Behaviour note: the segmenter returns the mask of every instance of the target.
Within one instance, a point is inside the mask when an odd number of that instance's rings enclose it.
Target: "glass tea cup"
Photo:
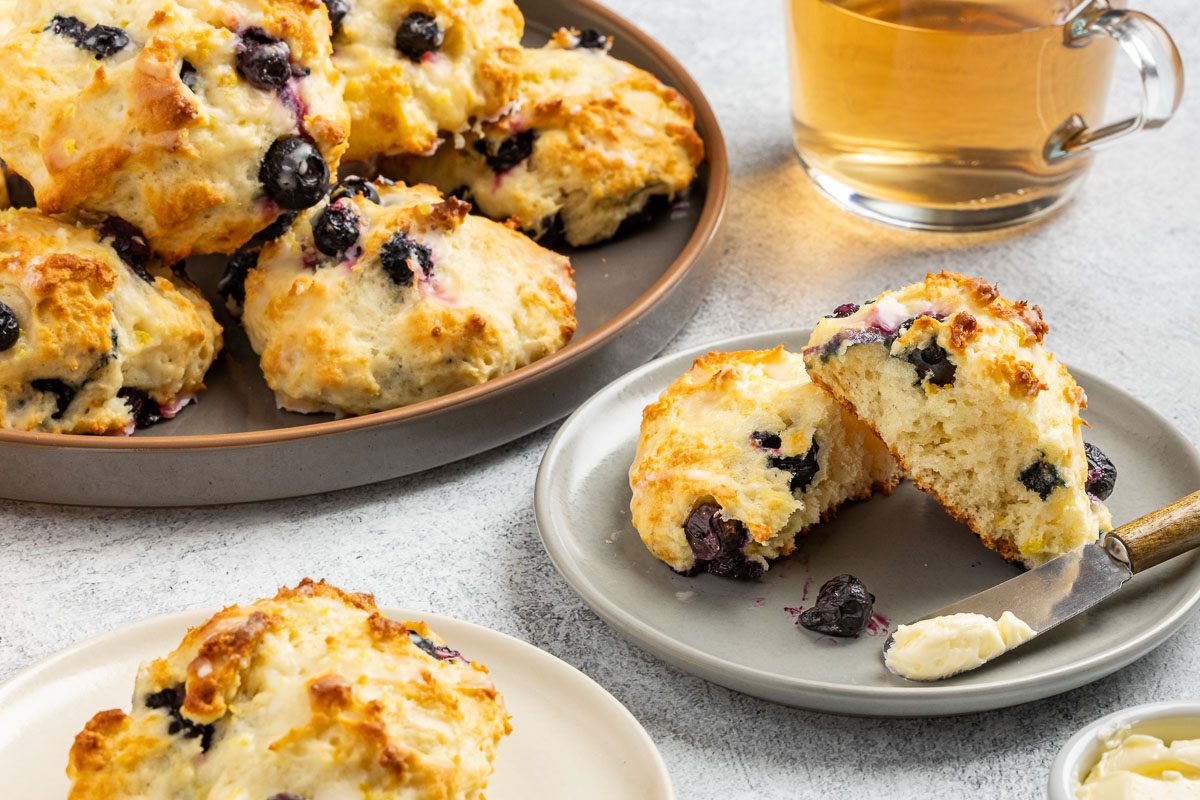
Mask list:
[[[1066,201],[1080,184],[1097,149],[1140,130],[1163,126],[1177,108],[1183,91],[1183,66],[1175,45],[1161,24],[1119,2],[1044,0],[787,0],[794,143],[804,165],[817,187],[843,207],[865,216],[905,227],[938,230],[974,230],[1006,226],[1036,218]],[[1137,116],[1101,125],[1118,44],[1140,70],[1143,103]]]

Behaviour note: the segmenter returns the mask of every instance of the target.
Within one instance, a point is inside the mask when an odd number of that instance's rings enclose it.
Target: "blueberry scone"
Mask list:
[[[359,414],[394,408],[488,381],[559,350],[573,335],[575,292],[569,260],[535,244],[517,231],[468,213],[469,205],[427,186],[380,185],[352,179],[334,189],[328,201],[300,217],[284,236],[265,246],[245,281],[243,322],[267,380],[281,407],[296,411]]]
[[[514,95],[524,20],[513,0],[326,0],[334,25],[335,64],[346,76],[346,99],[353,120],[349,159],[366,159],[377,154],[426,154],[435,150],[442,135],[464,132],[477,121],[496,119],[511,103]]]
[[[129,230],[111,224],[94,231],[50,218],[33,209],[0,211],[0,427],[29,431],[90,434],[128,433],[172,416],[204,387],[203,379],[222,344],[222,332],[208,304],[188,281],[150,259],[146,242]]]
[[[772,350],[712,353],[701,358],[644,411],[636,455],[630,471],[632,522],[651,553],[679,572],[752,579],[762,575],[770,560],[794,552],[796,537],[835,512],[845,501],[868,498],[876,490],[889,494],[901,478],[897,465],[880,439],[807,378],[802,358],[779,347]]]
[[[498,744],[509,731],[508,715],[485,667],[452,650],[422,622],[396,622],[379,612],[371,595],[345,593],[329,585],[307,581],[244,607],[230,606],[188,633],[174,652],[140,667],[130,714],[114,709],[96,714],[76,737],[69,756],[70,800],[174,800],[178,798],[277,800],[307,799],[479,800],[490,776]]]
[[[482,125],[482,134],[470,135],[461,150],[445,145],[429,158],[390,159],[383,167],[391,175],[427,182],[472,200],[484,214],[496,219],[511,219],[536,238],[555,231],[576,247],[613,237],[623,221],[643,211],[652,197],[672,198],[691,183],[704,156],[704,145],[694,128],[694,111],[686,99],[647,72],[608,55],[609,39],[594,32],[560,30],[544,48],[524,50],[515,110],[496,122]]]
[[[349,128],[341,75],[332,66],[329,17],[317,0],[22,0],[13,30],[0,41],[0,73],[6,77],[0,92],[0,158],[33,186],[39,208],[51,214],[70,213],[96,222],[112,216],[136,228],[168,262],[201,252],[231,253],[286,210],[308,208],[321,199],[345,149]]]
[[[1093,541],[1112,526],[1110,515],[1102,500],[1112,488],[1089,476],[1089,460],[1081,434],[1086,396],[1062,364],[1042,344],[1048,328],[1038,307],[1006,300],[987,281],[946,272],[928,275],[924,282],[883,294],[863,306],[844,305],[818,324],[803,355],[812,378],[871,426],[890,447],[916,485],[937,498],[950,514],[970,527],[983,543],[1014,563],[1033,566]]]

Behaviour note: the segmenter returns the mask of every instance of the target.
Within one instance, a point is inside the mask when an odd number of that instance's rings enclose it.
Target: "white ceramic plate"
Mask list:
[[[384,609],[393,619],[423,619],[458,650],[487,665],[512,717],[513,733],[500,745],[496,771],[487,791],[488,800],[525,800],[536,797],[556,797],[577,800],[673,800],[669,776],[652,740],[632,715],[604,689],[570,665],[522,641],[472,624],[425,613]],[[89,640],[29,668],[0,687],[0,772],[4,786],[0,796],[23,800],[62,800],[69,786],[64,771],[72,739],[96,710],[128,707],[138,664],[173,650],[187,629],[206,620],[213,611],[193,611],[146,620]]]
[[[677,575],[647,552],[630,522],[627,472],[634,454],[642,409],[699,356],[711,350],[759,349],[782,344],[798,352],[808,340],[808,330],[787,330],[730,339],[653,361],[609,385],[585,404],[560,429],[543,459],[536,486],[536,517],[547,552],[570,585],[602,617],[630,639],[682,669],[737,690],[774,701],[822,711],[871,716],[924,716],[965,713],[1009,706],[1066,691],[1113,672],[1155,648],[1183,624],[1200,600],[1200,555],[1185,555],[1135,578],[1116,597],[982,669],[935,684],[913,684],[888,674],[879,655],[887,629],[847,641],[820,637],[794,625],[787,609],[809,604],[824,580],[847,571],[860,577],[877,597],[876,610],[893,624],[914,619],[1018,574],[931,500],[906,482],[890,497],[854,504],[800,542],[797,553],[773,565],[761,582],[745,583],[703,575],[689,579]],[[1200,456],[1164,418],[1115,386],[1075,370],[1089,397],[1087,438],[1112,457],[1120,474],[1109,504],[1117,524],[1124,523],[1200,488]]]

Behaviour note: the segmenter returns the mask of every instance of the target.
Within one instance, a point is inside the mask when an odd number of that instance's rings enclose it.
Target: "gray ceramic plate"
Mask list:
[[[0,497],[55,503],[130,506],[198,505],[263,500],[322,492],[371,483],[443,465],[511,441],[564,416],[603,385],[659,352],[697,308],[720,250],[718,239],[725,206],[728,170],[724,142],[714,114],[694,81],[668,53],[629,23],[591,0],[521,0],[531,43],[538,44],[558,26],[593,27],[616,36],[615,55],[651,71],[691,100],[709,157],[686,203],[636,231],[601,246],[570,252],[576,272],[579,329],[572,343],[554,355],[488,384],[396,410],[344,420],[278,411],[243,332],[220,308],[218,314],[226,328],[226,351],[207,379],[209,390],[173,421],[128,438],[102,438],[0,431],[0,458],[12,468],[0,470]],[[209,295],[224,264],[220,259],[197,259],[188,267]]]
[[[808,331],[790,330],[734,338],[656,360],[610,384],[579,409],[560,429],[543,459],[536,486],[536,516],[544,544],[558,570],[591,607],[625,636],[680,668],[733,689],[781,703],[828,712],[875,716],[933,716],[1001,708],[1066,691],[1118,670],[1160,644],[1183,624],[1200,600],[1199,555],[1182,556],[1134,579],[1117,597],[980,670],[936,684],[912,684],[886,673],[879,658],[887,626],[851,641],[822,637],[794,625],[788,609],[810,604],[822,582],[840,573],[858,574],[877,597],[876,610],[892,624],[913,619],[1018,574],[929,498],[905,483],[892,496],[854,504],[800,542],[797,553],[775,564],[761,582],[743,583],[708,576],[682,578],[647,553],[630,522],[627,472],[634,454],[642,410],[698,356],[709,351],[765,348],[781,344],[797,352],[808,340]],[[1074,372],[1089,396],[1088,438],[1111,456],[1121,472],[1109,504],[1118,525],[1200,488],[1200,456],[1164,418],[1116,387],[1081,371]]]

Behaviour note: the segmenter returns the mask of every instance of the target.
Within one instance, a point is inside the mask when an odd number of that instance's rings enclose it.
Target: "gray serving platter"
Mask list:
[[[937,716],[1002,708],[1064,692],[1114,672],[1161,644],[1186,621],[1200,600],[1200,554],[1186,554],[1136,577],[1111,599],[978,670],[936,683],[910,683],[885,671],[880,650],[889,630],[1016,575],[1017,570],[983,547],[968,530],[945,514],[937,503],[905,482],[891,495],[847,506],[833,519],[800,540],[796,554],[775,563],[760,582],[741,582],[704,575],[682,578],[649,554],[630,522],[628,472],[636,447],[642,410],[703,353],[784,346],[797,353],[809,339],[807,330],[785,330],[724,340],[658,359],[613,382],[578,409],[553,439],[542,462],[535,491],[536,519],[545,547],[558,570],[585,602],[623,635],[681,669],[736,690],[773,701],[819,711],[866,716]],[[1116,490],[1108,502],[1118,525],[1200,489],[1200,455],[1165,419],[1118,387],[1080,370],[1072,370],[1089,397],[1087,439],[1106,452],[1119,468]],[[794,625],[794,609],[811,604],[822,582],[843,572],[858,575],[877,597],[878,624],[856,640],[820,636]]]
[[[440,466],[499,446],[562,418],[603,385],[657,354],[697,309],[719,255],[728,179],[727,151],[715,115],[695,82],[665,50],[634,26],[592,0],[521,0],[529,44],[540,44],[558,26],[591,27],[616,36],[613,54],[653,73],[686,96],[695,108],[697,128],[707,148],[707,160],[686,200],[639,229],[600,246],[566,252],[572,258],[578,289],[578,332],[570,344],[556,354],[487,384],[392,411],[344,419],[279,411],[241,327],[219,307],[218,317],[226,329],[226,349],[207,378],[208,390],[174,420],[128,438],[72,436],[0,430],[0,456],[8,467],[0,472],[0,497],[63,504],[143,507],[217,504],[285,498],[368,484]],[[205,257],[191,261],[189,271],[210,297],[225,260]]]

